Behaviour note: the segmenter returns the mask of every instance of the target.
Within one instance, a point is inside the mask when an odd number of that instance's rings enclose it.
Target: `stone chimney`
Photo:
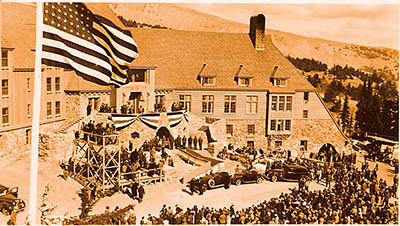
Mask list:
[[[265,22],[266,20],[264,15],[263,14],[259,14],[255,16],[252,16],[250,19],[250,28],[249,35],[252,41],[253,45],[256,50],[264,50],[264,46],[265,28]]]

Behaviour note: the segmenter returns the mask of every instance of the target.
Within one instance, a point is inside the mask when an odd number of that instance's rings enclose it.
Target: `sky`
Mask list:
[[[343,5],[333,4],[329,5],[315,4],[218,4],[203,3],[199,4],[185,4],[186,7],[241,23],[248,24],[250,16],[262,13],[267,17],[266,27],[270,29],[284,31],[304,36],[320,38],[336,41],[372,46],[399,49],[399,5],[375,5],[371,4],[359,5],[351,4]]]

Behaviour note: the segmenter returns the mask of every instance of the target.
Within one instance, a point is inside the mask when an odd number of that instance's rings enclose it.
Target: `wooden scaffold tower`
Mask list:
[[[122,189],[126,186],[130,186],[131,183],[137,182],[141,184],[147,184],[165,181],[165,175],[162,169],[140,170],[133,172],[130,170],[130,166],[126,165],[121,157],[123,148],[118,139],[118,134],[106,135],[102,135],[79,131],[80,136],[79,136],[73,141],[74,147],[69,164],[72,168],[69,175],[83,186],[90,190],[94,188],[98,191],[104,193],[111,190],[118,191]]]

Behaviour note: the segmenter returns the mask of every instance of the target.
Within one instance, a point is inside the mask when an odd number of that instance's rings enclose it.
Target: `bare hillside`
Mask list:
[[[313,58],[321,61],[331,66],[334,64],[345,65],[349,65],[356,68],[371,67],[378,69],[382,69],[386,67],[394,73],[398,74],[399,54],[398,50],[385,48],[369,47],[326,40],[315,38],[311,38],[280,31],[267,29],[267,33],[271,34],[275,45],[286,55],[297,57]],[[234,32],[243,33],[248,32],[248,25],[231,21],[184,7],[184,4],[153,4],[149,3],[131,4],[128,3],[124,4],[111,4],[110,6],[114,12],[128,20],[155,25],[159,25],[174,29],[186,30],[207,31]]]

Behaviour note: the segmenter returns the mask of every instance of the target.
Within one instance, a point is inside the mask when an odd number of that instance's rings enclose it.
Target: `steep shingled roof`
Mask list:
[[[265,49],[262,51],[256,51],[253,46],[249,35],[245,33],[234,33],[189,31],[158,29],[131,29],[134,38],[138,45],[138,50],[140,55],[130,66],[156,66],[156,90],[171,89],[202,89],[206,90],[221,89],[233,89],[242,90],[257,89],[264,90],[268,89],[273,92],[291,92],[305,90],[315,90],[312,86],[273,44],[270,36],[265,36]],[[288,86],[283,88],[273,87],[270,78],[275,65],[279,65],[279,71],[289,77]],[[238,86],[234,78],[241,64],[243,64],[249,74],[253,78],[252,87],[247,87]],[[216,85],[204,87],[199,82],[197,78],[204,64],[206,71],[211,72],[216,76]]]
[[[6,47],[15,48],[12,52],[14,61],[13,65],[17,68],[34,68],[34,62],[35,54],[32,50],[35,46],[35,33],[36,7],[31,5],[26,4],[14,3],[2,3],[1,11],[1,35],[2,47]],[[3,45],[3,41],[5,42]]]

